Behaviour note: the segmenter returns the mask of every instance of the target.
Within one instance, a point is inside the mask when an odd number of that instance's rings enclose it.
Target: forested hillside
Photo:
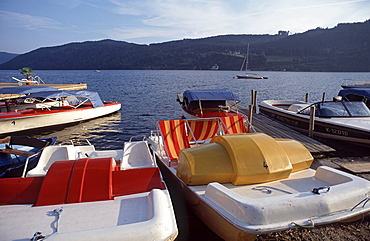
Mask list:
[[[231,35],[217,36],[199,39],[187,39],[156,44],[142,45],[122,41],[106,40],[92,42],[74,43],[53,47],[45,47],[20,55],[1,65],[0,69],[19,69],[23,67],[30,67],[34,69],[45,69],[49,70],[56,69],[125,69],[129,70],[138,69],[155,69],[208,70],[214,65],[218,65],[220,70],[239,70],[243,61],[248,44],[250,45],[249,68],[253,70],[296,71],[370,71],[370,20],[360,23],[338,24],[335,28],[325,29],[319,28],[302,33],[290,35],[285,34],[269,35]]]

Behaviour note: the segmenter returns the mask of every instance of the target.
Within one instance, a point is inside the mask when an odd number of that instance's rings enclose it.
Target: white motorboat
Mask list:
[[[25,93],[22,88],[27,86],[22,86],[18,87],[13,87],[14,93],[20,96],[17,98],[13,98],[5,102],[0,113],[0,135],[37,129],[54,126],[71,124],[99,117],[113,113],[117,111],[121,108],[121,104],[116,102],[103,102],[97,92],[83,90],[81,91],[61,91],[57,90],[33,92]],[[11,91],[3,91],[4,87],[0,92],[9,94]],[[32,88],[36,88],[34,85]]]
[[[79,146],[70,143],[46,147],[40,158],[38,165],[23,178],[6,178],[0,179],[0,209],[1,215],[0,226],[1,240],[141,240],[174,240],[178,232],[173,209],[169,193],[158,168],[151,154],[146,141],[125,142],[123,149],[97,151],[90,143]]]
[[[228,240],[253,240],[257,234],[279,231],[301,227],[310,227],[342,221],[352,221],[370,212],[370,205],[369,201],[370,185],[369,181],[347,173],[328,167],[323,166],[315,170],[309,168],[313,160],[312,154],[299,142],[288,139],[275,139],[264,134],[258,133],[225,134],[225,124],[222,119],[218,118],[213,121],[209,119],[177,120],[159,121],[157,130],[151,132],[148,141],[157,158],[157,162],[167,182],[176,183],[178,188],[182,193],[188,204],[205,224],[223,239]],[[202,132],[197,128],[203,125]]]
[[[313,103],[307,103],[302,101],[288,100],[265,100],[259,104],[259,111],[299,131],[308,133],[310,122],[310,117],[311,107],[315,108],[313,132],[313,136],[319,137],[333,141],[339,141],[344,144],[345,143],[362,147],[364,146],[368,148],[370,147],[370,111],[362,101],[328,101]]]

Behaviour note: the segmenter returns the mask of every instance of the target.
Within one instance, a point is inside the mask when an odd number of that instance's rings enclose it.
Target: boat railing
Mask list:
[[[34,154],[30,156],[28,156],[25,162],[25,164],[21,178],[22,177],[23,179],[26,175],[28,164],[30,159],[37,156],[41,154],[43,148]]]
[[[83,145],[84,141],[85,143],[86,144],[91,146],[92,145],[88,139],[70,139],[70,140],[60,143],[59,146],[66,145],[69,143],[70,144],[74,146],[79,146]]]
[[[129,142],[132,142],[133,139],[138,138],[142,138],[141,142],[142,141],[144,141],[148,138],[146,136],[138,135],[134,135],[136,136],[131,136],[129,140]]]

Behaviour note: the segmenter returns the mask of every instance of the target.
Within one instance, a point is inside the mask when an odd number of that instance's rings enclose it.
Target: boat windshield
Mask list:
[[[315,115],[321,117],[369,117],[370,115],[370,111],[363,102],[359,101],[342,101],[338,102],[321,102],[313,104],[316,108],[316,110]],[[308,107],[299,112],[299,113],[304,114],[310,114],[310,107]]]

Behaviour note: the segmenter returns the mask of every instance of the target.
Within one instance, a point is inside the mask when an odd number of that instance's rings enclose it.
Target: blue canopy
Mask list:
[[[57,88],[42,86],[18,86],[16,87],[5,87],[0,89],[0,94],[17,94],[21,95],[26,94],[35,93],[43,91],[58,91],[58,89]]]
[[[340,90],[338,95],[344,97],[349,94],[363,96],[369,98],[370,98],[370,88],[348,88]]]
[[[199,89],[197,90],[187,90],[183,93],[183,97],[184,97],[188,98],[189,102],[202,100],[203,101],[230,100],[239,101],[238,97],[233,93],[229,91],[222,89]]]
[[[35,93],[29,95],[25,97],[30,98],[51,98],[72,97],[81,97],[89,99],[89,100],[93,105],[93,107],[97,107],[104,106],[104,105],[98,93],[97,92],[82,90],[78,90],[80,91],[47,91]],[[73,104],[77,104],[79,103],[75,103]]]

